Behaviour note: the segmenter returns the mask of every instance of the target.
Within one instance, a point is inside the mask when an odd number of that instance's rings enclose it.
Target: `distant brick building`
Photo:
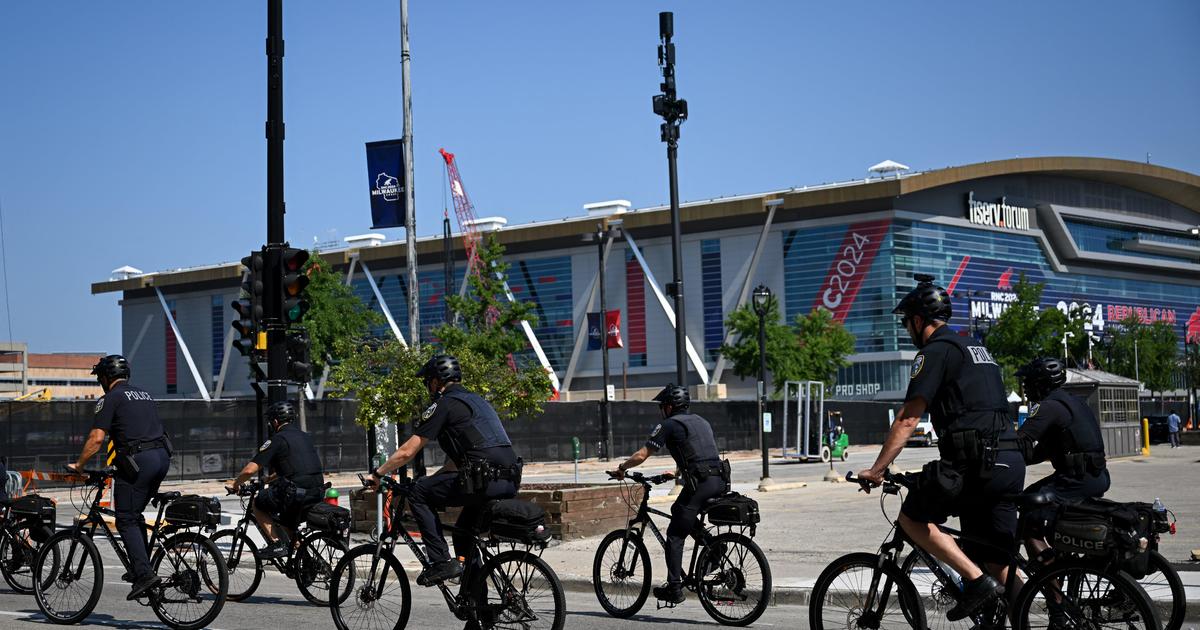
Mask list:
[[[11,399],[49,388],[49,396],[55,399],[98,398],[103,392],[91,371],[102,353],[28,353],[26,344],[17,343],[0,346],[0,399]]]

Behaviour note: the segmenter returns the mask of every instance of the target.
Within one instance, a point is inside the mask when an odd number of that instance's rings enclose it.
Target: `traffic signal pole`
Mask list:
[[[267,245],[264,258],[264,319],[267,335],[267,400],[271,403],[287,400],[287,351],[282,309],[283,298],[280,283],[282,275],[282,250],[285,246],[284,216],[285,212],[284,191],[284,171],[283,72],[284,44],[282,25],[282,0],[267,0],[267,119],[266,123],[267,155]],[[260,422],[259,431],[265,430]]]

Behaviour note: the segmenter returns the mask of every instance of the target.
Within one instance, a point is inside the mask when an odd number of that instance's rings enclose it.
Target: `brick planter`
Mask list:
[[[642,488],[613,484],[597,485],[564,483],[560,484],[523,484],[518,498],[530,501],[542,507],[547,512],[547,525],[555,538],[574,539],[598,535],[626,525],[641,498]],[[350,493],[353,532],[368,533],[374,528],[376,516],[376,492],[361,488]],[[441,518],[444,523],[452,523],[457,519],[460,508],[446,508]],[[635,507],[630,508],[626,501],[632,502]],[[405,514],[406,520],[411,520],[411,514]]]

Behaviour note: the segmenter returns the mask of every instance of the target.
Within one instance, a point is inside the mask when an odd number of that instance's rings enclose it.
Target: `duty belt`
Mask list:
[[[135,455],[141,452],[151,450],[157,448],[167,448],[167,443],[166,438],[161,437],[150,440],[136,441],[131,443],[121,450],[131,455]]]

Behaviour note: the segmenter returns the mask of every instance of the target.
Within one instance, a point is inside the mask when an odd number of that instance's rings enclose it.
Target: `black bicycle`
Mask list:
[[[565,622],[565,597],[561,583],[553,570],[539,555],[546,545],[545,537],[498,534],[496,523],[491,521],[488,535],[473,530],[483,562],[481,569],[464,573],[460,581],[461,590],[454,594],[446,583],[437,584],[449,609],[458,619],[483,629],[562,630]],[[406,627],[411,610],[412,600],[407,574],[394,552],[401,540],[426,570],[432,565],[421,546],[403,525],[402,516],[413,486],[413,481],[383,477],[379,489],[388,493],[386,505],[391,525],[376,541],[352,548],[341,560],[334,572],[331,611],[338,630],[392,628],[399,630]],[[447,524],[446,529],[453,532],[455,528]]]
[[[152,568],[163,581],[138,602],[149,606],[164,624],[180,630],[192,630],[207,626],[218,616],[225,602],[228,585],[226,568],[216,545],[202,533],[188,528],[215,527],[205,498],[185,497],[178,492],[164,492],[155,494],[151,503],[159,508],[155,524],[147,527],[152,534],[149,541]],[[98,603],[104,584],[104,566],[94,540],[99,530],[107,538],[124,568],[132,573],[131,563],[122,543],[105,521],[104,516],[115,517],[115,511],[101,506],[105,483],[113,474],[113,469],[84,470],[84,501],[90,506],[76,524],[52,535],[40,549],[34,563],[35,602],[48,620],[58,624],[75,624],[87,617]]]
[[[51,499],[33,494],[13,499],[0,499],[0,574],[8,585],[19,594],[33,594],[33,566],[41,542],[46,541],[54,532],[56,517],[56,507]],[[50,557],[51,561],[58,562],[58,557]]]
[[[314,528],[302,521],[291,534],[287,557],[266,560],[290,579],[294,580],[302,595],[311,603],[322,606],[329,605],[329,589],[334,568],[345,554],[347,532]],[[254,498],[265,488],[260,480],[250,480],[239,488],[238,494],[242,501],[243,515],[234,528],[218,531],[211,539],[224,553],[224,562],[228,568],[230,585],[228,599],[237,602],[247,599],[257,590],[263,576],[264,560],[258,556],[258,547],[246,532],[251,522],[265,538],[265,531],[253,512]]]
[[[742,531],[733,531],[738,525],[722,532],[708,526],[698,526],[692,534],[695,543],[682,585],[697,594],[704,609],[713,619],[724,625],[743,626],[753,623],[762,615],[770,601],[772,585],[770,568],[765,555],[756,543]],[[625,528],[612,531],[601,542],[593,562],[593,584],[600,604],[610,615],[620,618],[630,618],[641,609],[650,594],[652,582],[652,568],[644,537],[648,528],[665,551],[666,540],[651,516],[670,518],[670,514],[648,507],[650,488],[673,479],[671,473],[648,477],[638,472],[625,472],[625,478],[639,485],[628,485],[627,502],[633,508],[634,495],[640,487],[641,495],[634,516]],[[698,515],[704,518],[707,508]]]
[[[810,627],[816,630],[836,628],[926,628],[926,618],[940,619],[959,597],[961,580],[926,551],[912,544],[897,523],[889,517],[893,531],[877,553],[852,553],[835,560],[820,575],[813,588],[810,604]],[[1017,596],[1010,609],[1004,600],[996,600],[976,613],[967,625],[984,628],[1004,628],[1009,621],[1014,629],[1051,628],[1109,628],[1157,630],[1161,627],[1156,610],[1138,583],[1127,574],[1066,557],[1031,575],[1017,545],[1007,549],[944,527],[945,532],[976,545],[983,546],[1008,558],[1007,592]],[[934,580],[931,592],[919,592],[898,561],[906,545],[929,568]],[[896,496],[915,485],[914,476],[886,474],[881,490],[881,509],[887,496]],[[1047,494],[1037,493],[1005,497],[1026,508],[1048,502]],[[866,482],[847,474],[847,479],[868,486]],[[1020,574],[1025,576],[1024,586],[1020,586]]]

